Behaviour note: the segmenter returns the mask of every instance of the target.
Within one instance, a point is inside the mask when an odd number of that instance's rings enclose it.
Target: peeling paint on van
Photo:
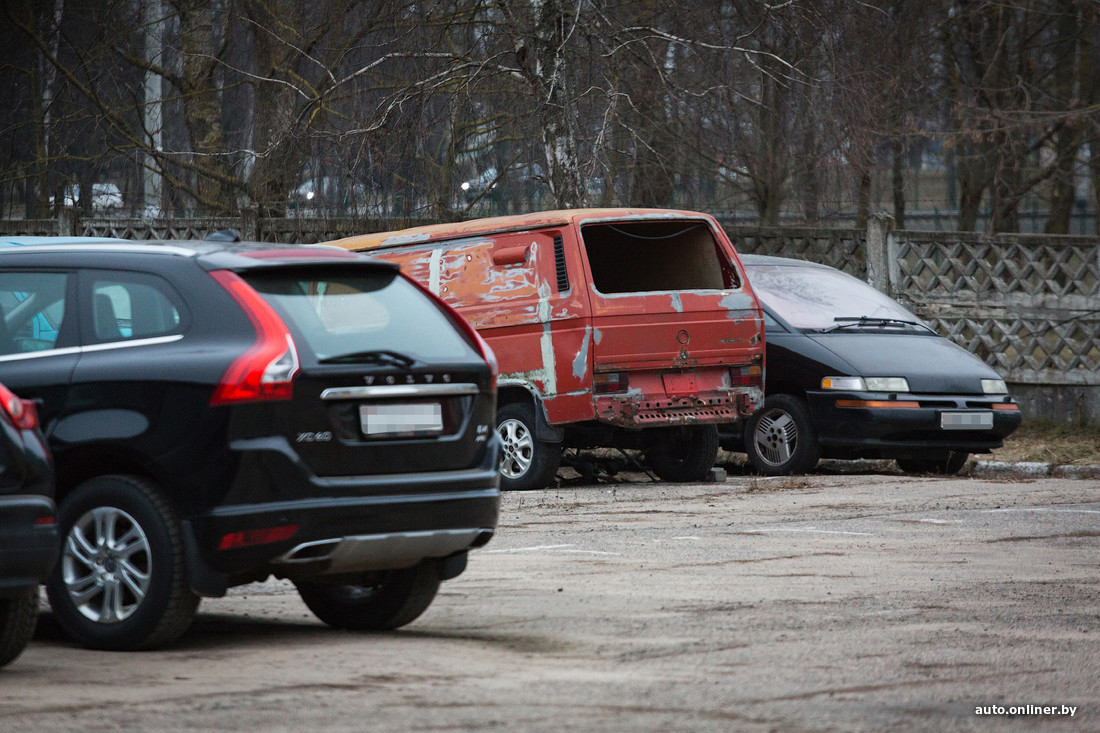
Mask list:
[[[428,241],[431,235],[427,233],[411,233],[413,234],[397,235],[383,239],[382,246],[390,246],[407,244]]]
[[[590,345],[592,328],[586,325],[581,347],[573,363],[573,375],[578,379],[583,379],[587,372],[589,347]]]
[[[603,336],[601,329],[595,328],[593,334],[594,332],[594,341],[596,345],[599,345],[602,340]]]
[[[440,291],[441,267],[442,249],[436,249],[431,252],[429,264],[429,291],[438,295]]]
[[[729,310],[739,309],[743,310],[748,309],[755,309],[755,303],[753,298],[744,293],[729,293],[718,302],[720,306]]]
[[[679,293],[673,292],[671,295],[671,304],[673,309],[677,312],[682,313],[683,311],[683,304],[680,297]]]

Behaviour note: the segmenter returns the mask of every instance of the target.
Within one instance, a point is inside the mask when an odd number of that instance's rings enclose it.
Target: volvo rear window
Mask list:
[[[408,360],[441,361],[467,361],[479,359],[478,354],[444,312],[413,284],[389,270],[309,270],[247,272],[240,275],[275,308],[320,362]]]

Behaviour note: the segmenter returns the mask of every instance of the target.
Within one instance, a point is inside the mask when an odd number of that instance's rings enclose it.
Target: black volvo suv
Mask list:
[[[329,248],[199,242],[145,243],[72,243],[0,248],[0,380],[21,396],[36,401],[56,466],[60,558],[46,586],[59,625],[76,639],[98,648],[137,649],[166,645],[187,630],[201,596],[220,597],[230,587],[276,576],[293,580],[306,604],[327,624],[348,629],[391,629],[411,622],[429,606],[441,582],[464,571],[468,551],[489,542],[498,520],[498,444],[494,426],[496,363],[489,348],[458,314],[386,263]]]
[[[21,399],[0,383],[0,666],[6,665],[20,655],[32,637],[38,617],[39,584],[45,580],[57,557],[59,548],[53,492],[53,469],[46,441],[40,430],[35,403]]]

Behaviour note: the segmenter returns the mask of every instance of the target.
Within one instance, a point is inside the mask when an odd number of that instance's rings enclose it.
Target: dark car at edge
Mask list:
[[[0,383],[0,666],[6,665],[20,655],[30,640],[37,621],[40,583],[44,581],[59,553],[56,513],[54,502],[54,476],[50,453],[40,429],[35,403],[17,397],[4,385]],[[0,329],[0,343],[6,335]]]
[[[810,471],[821,457],[845,459],[866,458],[894,459],[903,471],[918,473],[958,473],[970,454],[991,452],[1021,424],[1021,413],[1000,375],[969,352],[941,336],[907,309],[867,284],[836,269],[806,261],[750,254],[741,258],[764,311],[766,334],[766,402],[740,430],[723,433],[723,447],[746,452],[750,463],[761,473],[777,475]]]
[[[497,523],[499,444],[494,429],[496,366],[491,352],[467,323],[389,264],[329,248],[203,242],[70,244],[11,246],[0,251],[0,299],[10,342],[0,355],[0,378],[24,397],[36,400],[55,461],[62,554],[46,585],[53,613],[64,630],[89,646],[116,649],[150,648],[170,643],[187,629],[202,596],[220,597],[230,587],[275,577],[292,579],[310,610],[332,627],[387,630],[412,622],[431,604],[440,583],[464,571],[468,551],[489,542]]]

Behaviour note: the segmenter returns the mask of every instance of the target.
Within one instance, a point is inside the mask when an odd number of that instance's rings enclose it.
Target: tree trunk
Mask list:
[[[248,2],[252,25],[257,75],[264,78],[254,79],[253,147],[256,157],[248,185],[260,217],[280,217],[285,215],[288,195],[296,182],[308,153],[296,127],[295,92],[287,86],[267,79],[284,78],[293,70],[300,52],[269,29],[304,28],[303,6],[293,0],[269,0]]]
[[[1070,118],[1055,135],[1054,144],[1055,158],[1052,170],[1049,213],[1044,232],[1052,234],[1069,234],[1075,198],[1075,178],[1077,154],[1083,139],[1083,124]],[[1082,27],[1076,6],[1076,0],[1061,0],[1058,4],[1059,16],[1056,25],[1057,38],[1055,42],[1053,71],[1054,77],[1053,92],[1059,105],[1070,111],[1074,105],[1074,88],[1077,77],[1075,71],[1082,70],[1082,92],[1087,81],[1083,68],[1088,51],[1083,42],[1078,49]]]
[[[568,27],[578,19],[570,15],[563,0],[543,0],[535,5],[535,68],[528,67],[528,79],[540,102],[538,111],[551,191],[558,206],[564,209],[585,206],[587,190],[582,177],[576,130],[578,116],[571,90],[568,61],[574,56],[566,50]]]
[[[905,210],[904,149],[901,139],[897,138],[892,141],[892,185],[895,226],[899,229],[905,229]]]
[[[239,212],[236,193],[236,179],[230,166],[229,153],[215,73],[217,66],[217,46],[214,29],[214,14],[208,3],[195,4],[176,0],[172,0],[179,14],[183,56],[182,91],[184,118],[195,159],[194,163],[197,174],[194,191],[198,202],[199,213],[211,216],[235,215]]]

